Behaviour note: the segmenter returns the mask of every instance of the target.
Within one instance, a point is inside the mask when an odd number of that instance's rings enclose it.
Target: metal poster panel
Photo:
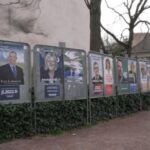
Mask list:
[[[117,88],[118,94],[125,94],[129,93],[129,89],[128,78],[128,60],[125,58],[117,57],[116,60],[116,64],[117,80]]]
[[[147,83],[148,87],[148,91],[150,91],[150,62],[148,62],[147,65],[147,79],[148,79]]]
[[[86,99],[87,97],[87,85],[86,68],[86,55],[85,51],[81,50],[69,49],[64,49],[63,54],[64,52],[64,80],[65,96],[65,100],[69,100]]]
[[[30,54],[29,47],[27,44],[14,42],[0,41],[0,103],[18,103],[29,102],[30,100],[31,93],[29,93],[30,85]]]
[[[35,81],[34,80],[35,86],[35,93],[36,101],[43,101],[62,100],[63,98],[63,56],[62,51],[60,48],[49,46],[36,45],[34,49],[35,55],[34,61],[35,65],[34,77]]]
[[[147,65],[145,61],[139,61],[139,65],[140,79],[140,86],[141,92],[147,92]]]
[[[129,83],[130,93],[134,93],[138,92],[137,76],[137,61],[132,59],[129,59],[128,62],[128,79]]]
[[[103,62],[104,72],[104,92],[106,96],[109,96],[114,95],[114,71],[113,62],[113,58],[108,56],[104,56]]]
[[[90,97],[93,98],[97,98],[103,96],[104,93],[104,89],[103,85],[104,87],[103,74],[103,56],[98,54],[90,53],[89,56],[89,68],[90,74],[89,78],[90,84]]]

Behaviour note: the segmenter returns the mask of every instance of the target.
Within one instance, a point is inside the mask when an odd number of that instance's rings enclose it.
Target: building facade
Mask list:
[[[82,1],[76,0],[62,0],[64,1],[58,0],[20,0],[19,2],[16,0],[0,0],[0,18],[1,22],[0,29],[0,40],[5,40],[23,42],[29,43],[32,47],[36,44],[43,44],[55,46],[60,46],[58,45],[69,47],[71,48],[84,49],[88,52],[89,46],[89,12],[83,0]]]
[[[135,33],[134,35],[133,46],[132,53],[132,57],[145,58],[150,60],[150,34],[148,33],[149,34],[145,33]]]

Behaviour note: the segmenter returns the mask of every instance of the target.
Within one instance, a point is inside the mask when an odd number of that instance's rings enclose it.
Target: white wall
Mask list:
[[[5,6],[0,6],[0,20],[1,24],[0,29],[0,40],[10,40],[15,41],[26,42],[32,45],[37,44],[44,44],[58,46],[58,42],[66,42],[66,47],[84,49],[89,50],[89,13],[84,3],[84,0],[33,0],[33,4],[29,5],[32,0],[21,0],[22,3],[16,4],[10,4],[10,2],[15,2],[15,0],[0,0],[0,4],[5,4]]]

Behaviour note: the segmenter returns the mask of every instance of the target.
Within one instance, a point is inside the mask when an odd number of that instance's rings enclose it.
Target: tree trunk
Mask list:
[[[131,57],[132,47],[133,40],[134,32],[134,25],[132,24],[130,24],[129,35],[129,39],[128,43],[127,54],[129,58]]]
[[[90,49],[91,51],[95,51],[99,52],[101,47],[101,37],[100,22],[100,8],[101,0],[93,0],[91,1],[90,14]]]

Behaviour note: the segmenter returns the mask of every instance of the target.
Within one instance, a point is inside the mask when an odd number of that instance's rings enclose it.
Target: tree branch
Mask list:
[[[145,6],[148,0],[140,0],[140,1],[137,6],[136,9],[134,17],[133,21],[134,20],[135,23],[137,19],[140,15],[141,13],[142,15],[142,12],[150,7],[150,6],[147,6],[145,10]],[[143,3],[142,4],[142,2],[143,2]]]
[[[122,42],[112,33],[108,30],[100,23],[100,26],[105,32],[113,37],[115,41],[124,47],[127,47],[128,45]]]
[[[136,23],[134,26],[135,28],[138,24],[143,23],[149,25],[150,25],[150,22],[145,20],[140,20],[137,22]]]
[[[137,5],[135,12],[136,15],[139,11],[140,9],[140,7],[142,4],[143,0],[140,0],[138,4]],[[146,1],[148,0],[144,0],[144,2]]]
[[[107,7],[117,14],[123,19],[125,23],[129,25],[129,21],[128,23],[127,21],[123,15],[124,14],[122,14],[113,8],[109,6],[107,0],[105,0]]]
[[[91,10],[91,2],[88,1],[90,0],[84,0],[85,3],[89,10],[90,8]]]
[[[125,38],[124,37],[123,34],[126,30],[130,30],[127,28],[123,29],[123,30],[121,34],[121,39]]]

